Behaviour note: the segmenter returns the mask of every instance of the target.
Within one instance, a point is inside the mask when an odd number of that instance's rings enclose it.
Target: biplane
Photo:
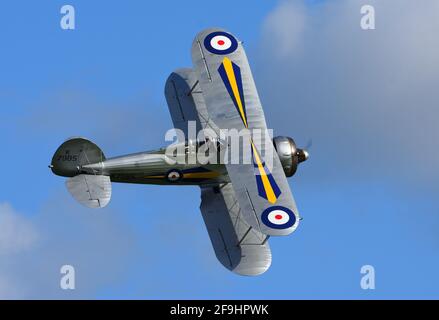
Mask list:
[[[298,164],[308,159],[308,151],[297,147],[292,138],[281,136],[270,138],[264,143],[256,143],[249,133],[241,137],[246,140],[251,157],[250,163],[223,161],[202,163],[171,162],[165,148],[115,157],[107,158],[99,147],[91,141],[81,137],[70,138],[59,147],[53,156],[50,167],[55,175],[67,177],[66,188],[78,202],[88,207],[95,208],[105,207],[111,201],[111,182],[166,185],[197,185],[201,191],[201,202],[200,209],[217,258],[224,267],[240,275],[260,275],[270,267],[272,258],[268,240],[270,236],[285,236],[296,230],[301,219],[286,178],[295,175]],[[268,131],[263,111],[242,42],[226,30],[210,28],[201,32],[195,37],[191,49],[193,68],[180,68],[171,73],[166,82],[165,93],[174,128],[182,131],[187,138],[188,122],[194,122],[197,130],[208,128],[215,132],[225,129]],[[181,138],[176,143],[184,153],[190,153],[203,143],[215,141],[206,137],[203,141]],[[231,144],[220,139],[214,142],[220,158]],[[271,155],[269,166],[264,155]]]

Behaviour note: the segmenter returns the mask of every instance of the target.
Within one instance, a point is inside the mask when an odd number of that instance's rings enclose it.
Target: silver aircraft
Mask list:
[[[76,200],[87,207],[96,208],[107,206],[111,196],[111,182],[168,185],[198,185],[201,190],[201,212],[217,257],[223,266],[239,275],[259,275],[266,271],[271,263],[271,253],[268,242],[269,236],[285,236],[295,231],[301,219],[286,178],[294,175],[299,164],[308,158],[307,150],[297,148],[294,140],[288,137],[276,137],[261,146],[249,136],[244,136],[248,141],[252,158],[252,163],[209,162],[202,164],[197,162],[190,164],[170,161],[166,148],[110,158],[106,158],[98,146],[85,138],[71,138],[64,142],[54,154],[50,167],[55,175],[67,177],[66,188]],[[242,43],[234,35],[221,29],[211,28],[201,32],[195,37],[191,49],[193,68],[177,69],[168,78],[165,87],[165,94],[174,126],[188,136],[188,121],[194,121],[197,130],[209,128],[216,132],[223,129],[250,130],[259,129],[268,133],[265,117]],[[229,144],[218,141],[184,139],[176,142],[182,146],[184,157],[206,142],[218,144],[218,155],[222,156],[221,150],[227,149]],[[263,156],[267,154],[272,154],[272,164],[268,166]]]

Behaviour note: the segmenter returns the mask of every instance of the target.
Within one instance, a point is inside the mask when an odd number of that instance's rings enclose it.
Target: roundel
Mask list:
[[[182,174],[179,170],[173,169],[174,170],[170,170],[167,174],[167,177],[168,181],[172,182],[176,182],[180,180],[182,178]]]
[[[268,208],[264,210],[261,216],[261,219],[264,224],[271,228],[278,229],[286,229],[292,227],[296,221],[296,217],[294,213],[289,209],[285,207],[281,206],[274,206]]]
[[[225,32],[220,31],[216,32],[213,32],[207,35],[204,41],[204,45],[207,50],[212,53],[220,55],[230,54],[236,50],[238,46],[238,42],[233,36]]]

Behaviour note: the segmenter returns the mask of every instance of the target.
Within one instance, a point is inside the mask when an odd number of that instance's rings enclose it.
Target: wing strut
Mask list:
[[[198,84],[200,82],[197,80],[191,88],[187,95],[190,96]]]
[[[237,246],[240,246],[246,237],[249,233],[251,231],[252,227],[250,226],[241,239],[238,243]]]

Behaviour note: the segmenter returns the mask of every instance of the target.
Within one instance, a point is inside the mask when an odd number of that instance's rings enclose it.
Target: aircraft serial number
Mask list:
[[[76,161],[78,160],[78,156],[76,155],[64,154],[66,155],[61,155],[58,157],[58,161]]]

